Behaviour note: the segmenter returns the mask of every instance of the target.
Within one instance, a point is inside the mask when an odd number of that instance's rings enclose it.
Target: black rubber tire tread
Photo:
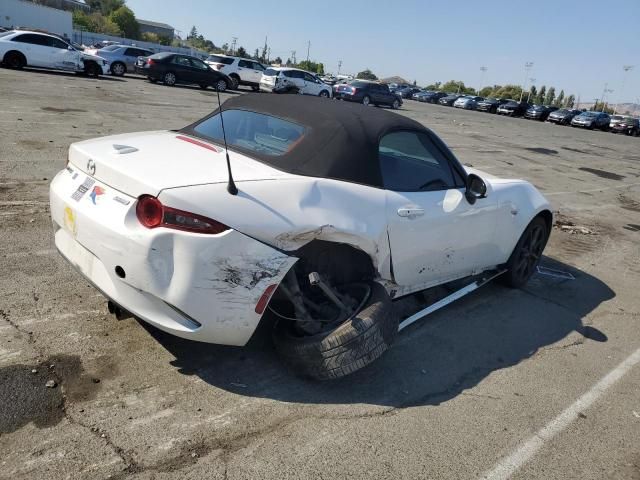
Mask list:
[[[530,231],[534,225],[542,225],[547,233],[545,240],[545,247],[549,236],[549,231],[547,223],[541,216],[537,216],[532,220],[524,231],[505,265],[507,271],[498,277],[501,283],[512,288],[520,288],[528,282],[528,279],[523,283],[515,279],[512,274],[513,270],[513,265],[515,261],[517,252],[519,251],[523,243],[526,239]]]
[[[274,343],[280,357],[299,375],[320,380],[338,379],[352,373],[366,366],[381,356],[392,344],[397,334],[398,320],[394,312],[390,298],[384,287],[372,281],[370,297],[363,309],[332,331],[313,336],[301,337],[290,335],[288,322],[278,322],[274,331]]]
[[[27,65],[26,59],[24,55],[20,52],[16,51],[8,51],[5,55],[3,59],[3,64],[9,68],[17,69],[21,69]]]

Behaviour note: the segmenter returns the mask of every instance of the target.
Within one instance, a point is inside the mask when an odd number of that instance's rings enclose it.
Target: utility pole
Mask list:
[[[605,83],[603,91],[601,100],[602,106],[601,112],[604,112],[605,106],[605,97],[607,93],[613,93],[613,91],[614,90],[606,88],[608,87],[608,83]]]
[[[271,49],[269,46],[267,49],[267,64],[270,64],[270,53]]]
[[[478,95],[480,95],[480,91],[482,90],[484,84],[484,80],[485,74],[488,69],[486,66],[481,66],[480,69],[482,73],[481,76],[481,80],[480,87],[478,90]]]
[[[232,55],[235,54],[235,49],[238,38],[239,37],[232,37],[232,41],[231,50]]]
[[[312,42],[308,41],[307,50],[307,59],[306,57],[307,63],[307,67],[309,63],[309,59],[310,47],[311,43]]]
[[[337,75],[341,74],[340,73],[341,68],[342,64],[342,60],[339,60],[338,63],[338,68]]]
[[[294,66],[297,64],[296,59],[296,51],[294,50],[291,51],[291,56],[292,62]]]
[[[634,68],[634,66],[632,65],[623,65],[623,72],[624,70],[623,76],[622,83],[619,96],[618,97],[618,101],[614,108],[614,110],[613,114],[615,115],[617,111],[618,105],[622,99],[622,96],[624,92],[625,83],[627,75],[628,72]]]
[[[531,102],[530,101],[531,89],[533,87],[531,87],[528,92],[527,103]],[[536,81],[536,79],[535,78],[531,78],[529,79],[532,86],[533,86]]]
[[[522,102],[523,96],[526,89],[527,84],[527,80],[529,77],[529,72],[532,67],[533,67],[534,63],[530,61],[526,62],[524,67],[525,69],[525,78],[524,85],[522,89],[520,99],[519,101]]]

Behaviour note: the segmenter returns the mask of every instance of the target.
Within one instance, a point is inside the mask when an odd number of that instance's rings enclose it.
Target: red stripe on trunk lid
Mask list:
[[[213,151],[217,153],[220,151],[215,147],[211,145],[186,136],[179,135],[175,138],[185,141],[202,147]]]

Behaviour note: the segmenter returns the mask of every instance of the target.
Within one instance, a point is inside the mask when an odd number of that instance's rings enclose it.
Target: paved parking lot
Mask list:
[[[537,275],[522,292],[492,284],[403,331],[391,351],[369,368],[334,383],[314,383],[293,377],[277,360],[267,337],[244,349],[192,343],[168,336],[132,319],[118,322],[106,313],[106,301],[55,252],[48,209],[48,182],[65,163],[67,146],[73,141],[115,133],[182,127],[216,108],[215,92],[185,87],[169,88],[134,78],[96,80],[56,73],[0,70],[0,469],[0,478],[312,478],[545,478],[640,478],[640,297],[640,139],[575,129],[407,101],[401,113],[423,122],[444,138],[462,162],[498,176],[528,178],[550,199],[564,228],[554,228],[543,265],[573,274],[574,280]],[[44,387],[48,379],[56,382],[56,388]]]

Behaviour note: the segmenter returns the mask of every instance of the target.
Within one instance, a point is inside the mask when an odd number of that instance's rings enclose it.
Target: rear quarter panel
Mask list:
[[[292,176],[286,179],[238,182],[239,193],[235,197],[226,191],[226,184],[211,184],[163,190],[159,198],[163,203],[180,209],[197,213],[219,221],[244,234],[283,251],[290,252],[297,250],[314,239],[348,244],[367,253],[383,278],[390,278],[390,259],[385,210],[385,191],[361,185],[328,179]]]

